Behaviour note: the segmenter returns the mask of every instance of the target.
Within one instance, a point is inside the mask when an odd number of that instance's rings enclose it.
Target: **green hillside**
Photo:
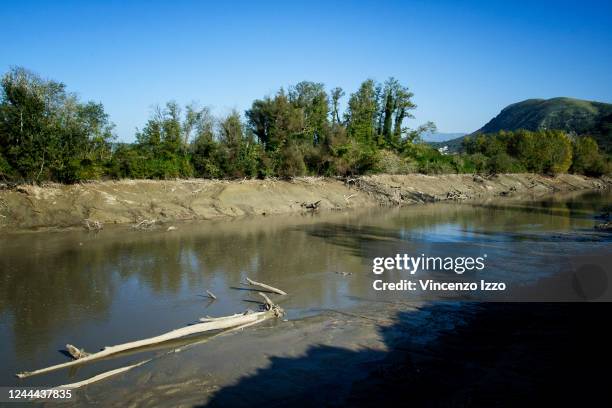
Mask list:
[[[530,99],[507,106],[499,114],[473,134],[484,133],[495,133],[501,130],[506,130],[510,131],[522,129],[534,131],[539,130],[551,130],[556,129],[579,135],[590,135],[597,141],[601,149],[609,153],[612,153],[612,104],[561,97],[547,99]],[[452,152],[460,149],[463,138],[457,138],[435,144],[440,146],[447,145]]]

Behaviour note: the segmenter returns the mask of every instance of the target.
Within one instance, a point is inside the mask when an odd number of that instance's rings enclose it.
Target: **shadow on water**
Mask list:
[[[609,305],[544,303],[520,304],[471,304],[456,307],[434,303],[416,312],[399,312],[393,325],[378,328],[388,351],[362,349],[357,351],[323,345],[313,346],[299,358],[271,357],[269,366],[241,379],[238,383],[221,389],[208,402],[208,407],[293,406],[382,406],[395,405],[456,407],[473,406],[520,406],[541,404],[564,406],[589,406],[608,398],[609,383],[605,374],[611,360],[610,342],[612,334],[600,328],[612,309]],[[433,340],[418,331],[418,315],[422,315],[442,327]],[[430,333],[435,330],[429,322],[424,328]]]
[[[281,287],[292,294],[283,305],[293,319],[320,309],[351,307],[360,300],[380,301],[384,298],[371,293],[371,262],[373,257],[391,256],[397,253],[466,253],[466,246],[448,247],[439,243],[470,245],[469,252],[490,243],[485,249],[504,255],[491,261],[506,261],[498,273],[522,278],[542,264],[558,264],[554,257],[566,248],[532,245],[539,235],[593,228],[595,220],[582,214],[586,211],[596,211],[598,205],[609,205],[610,198],[595,195],[588,199],[577,198],[568,204],[561,200],[542,205],[557,208],[553,211],[506,211],[508,206],[443,203],[402,208],[384,208],[352,213],[326,213],[305,217],[266,217],[243,220],[181,224],[178,230],[170,233],[163,230],[144,232],[133,231],[124,226],[109,227],[98,234],[75,231],[51,233],[0,235],[0,361],[4,367],[0,379],[2,385],[17,385],[13,373],[66,361],[57,350],[69,341],[92,352],[102,346],[151,336],[179,327],[204,315],[221,316],[244,310],[255,293],[239,286],[246,276]],[[508,248],[504,243],[523,239],[532,251],[537,250],[552,258],[540,257],[541,263],[527,269],[518,255],[525,254],[523,247]],[[34,379],[25,385],[59,384],[79,379],[58,371],[47,378]],[[208,288],[220,298],[212,304],[202,297]],[[511,204],[541,208],[541,203],[523,204]],[[99,373],[93,369],[80,375]],[[391,280],[402,276],[389,274]],[[349,277],[334,272],[351,273]]]

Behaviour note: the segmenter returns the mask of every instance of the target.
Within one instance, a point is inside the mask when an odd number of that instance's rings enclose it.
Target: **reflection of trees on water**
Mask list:
[[[120,287],[132,281],[158,295],[176,294],[185,289],[202,290],[209,287],[212,280],[219,279],[225,288],[238,285],[246,275],[286,287],[301,275],[330,269],[336,266],[341,258],[340,249],[309,237],[284,225],[268,227],[257,225],[244,229],[226,227],[220,223],[214,230],[191,229],[184,232],[162,233],[123,232],[104,231],[98,235],[75,232],[20,236],[10,245],[4,246],[0,254],[0,313],[11,316],[16,353],[29,353],[36,349],[36,345],[45,343],[68,326],[75,327],[81,322],[105,317]],[[336,290],[335,286],[326,287],[322,282],[319,287],[309,287],[312,302],[317,302]]]
[[[106,255],[102,251],[86,252],[70,249],[63,251],[59,254],[44,254],[44,243],[31,236],[30,244],[18,252],[2,253],[0,259],[0,313],[10,313],[13,323],[13,332],[16,339],[15,349],[17,353],[28,353],[34,342],[27,340],[35,336],[44,340],[53,330],[60,330],[68,324],[84,319],[103,316],[107,311],[114,292],[114,282],[109,278],[112,267],[107,261]]]
[[[406,251],[415,240],[411,234],[420,229],[426,234],[434,226],[451,225],[458,231],[512,231],[520,224],[540,225],[542,229],[565,229],[579,222],[591,222],[583,215],[594,208],[593,203],[576,199],[567,201],[547,201],[531,205],[509,204],[502,207],[493,204],[480,206],[468,205],[440,204],[349,215],[323,215],[319,218],[284,217],[185,225],[175,232],[140,232],[108,229],[97,235],[78,232],[23,235],[0,239],[0,313],[12,318],[16,352],[27,353],[67,326],[76,327],[80,322],[106,317],[119,288],[132,281],[158,295],[177,294],[184,290],[201,290],[212,287],[213,282],[224,288],[235,286],[247,275],[262,281],[272,282],[294,294],[293,299],[301,306],[316,306],[338,297],[341,290],[358,296],[368,289],[356,279],[339,279],[327,278],[335,271],[362,272],[373,256],[386,256],[388,252]],[[33,343],[33,335],[40,339]]]

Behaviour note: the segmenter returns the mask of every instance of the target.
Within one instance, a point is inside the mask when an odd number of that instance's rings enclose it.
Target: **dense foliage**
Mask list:
[[[20,178],[31,180],[56,180],[64,182],[72,182],[83,179],[92,179],[101,177],[104,172],[104,165],[111,157],[110,143],[112,127],[102,105],[93,102],[83,103],[79,102],[75,95],[67,92],[64,85],[54,81],[44,80],[22,68],[16,68],[2,77],[2,91],[0,105],[0,175],[5,177]]]
[[[607,164],[595,141],[589,137],[570,138],[567,134],[559,130],[545,130],[535,131],[519,130],[514,132],[504,131],[489,135],[481,134],[465,138],[463,144],[470,160],[475,163],[477,171],[485,171],[493,173],[531,172],[535,173],[552,174],[564,173],[570,170],[575,173],[591,175],[601,175],[607,172]]]
[[[0,179],[36,181],[51,180],[67,183],[100,178],[167,178],[186,177],[229,178],[316,175],[351,175],[373,173],[452,173],[529,171],[547,173],[571,171],[588,174],[602,174],[608,165],[593,140],[583,138],[574,142],[561,131],[519,132],[501,132],[493,136],[479,136],[466,142],[468,155],[446,155],[421,142],[420,135],[435,128],[431,122],[416,129],[408,129],[404,123],[416,106],[408,89],[392,77],[381,85],[372,80],[365,80],[356,92],[348,95],[345,112],[340,112],[345,92],[337,87],[327,93],[323,84],[305,81],[273,95],[254,101],[243,117],[235,111],[222,118],[213,117],[209,109],[192,104],[183,108],[174,101],[155,109],[145,126],[136,132],[135,143],[113,143],[112,125],[101,104],[81,101],[60,83],[43,79],[22,68],[14,68],[3,77],[0,99]]]

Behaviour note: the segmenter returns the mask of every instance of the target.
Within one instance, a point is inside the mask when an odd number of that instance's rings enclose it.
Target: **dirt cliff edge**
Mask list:
[[[249,215],[267,215],[309,211],[308,204],[319,202],[317,206],[322,210],[337,210],[380,205],[401,205],[442,200],[483,199],[497,197],[536,196],[556,192],[609,188],[612,183],[610,178],[592,178],[566,174],[552,177],[530,174],[510,174],[485,177],[476,175],[376,175],[345,179],[304,177],[286,181],[269,179],[261,180],[226,181],[197,179],[175,180],[129,180],[94,182],[71,185],[49,184],[43,186],[23,185],[0,189],[0,229],[5,231],[46,228],[64,228],[82,226],[85,220],[97,221],[103,224],[134,223],[147,219],[162,223],[179,220],[208,219]]]

